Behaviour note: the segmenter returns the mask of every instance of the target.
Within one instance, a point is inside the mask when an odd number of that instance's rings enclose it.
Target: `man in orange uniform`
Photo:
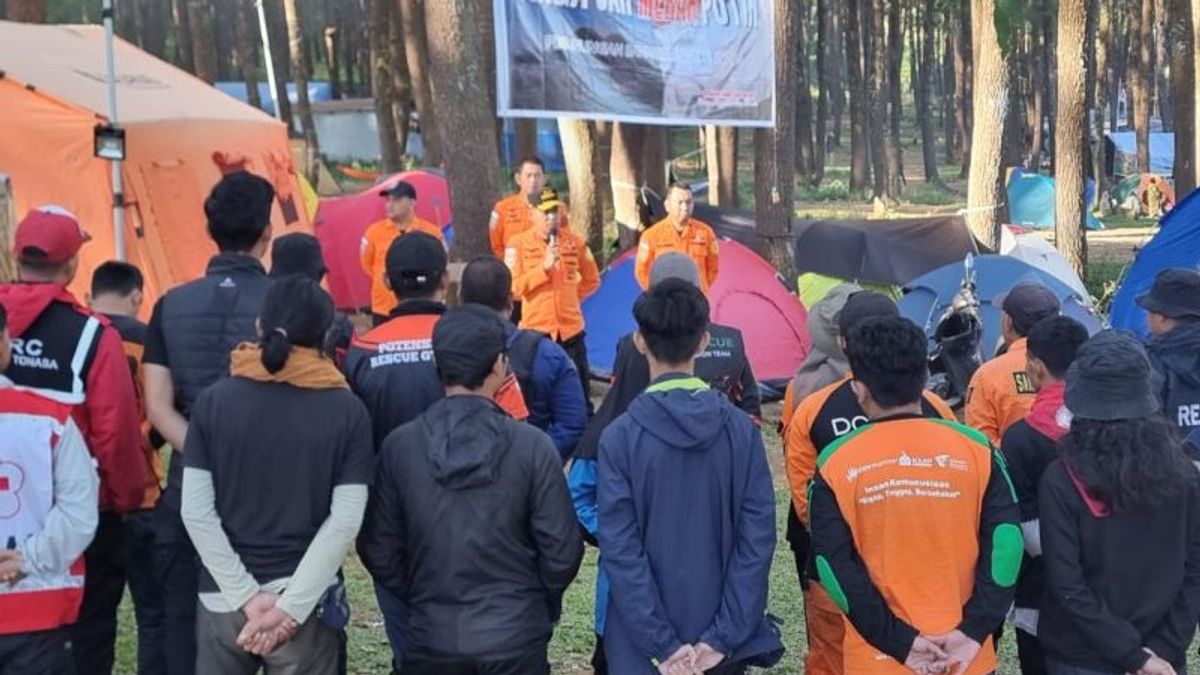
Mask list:
[[[809,511],[808,488],[815,474],[820,451],[866,423],[868,419],[852,388],[852,373],[802,399],[788,423],[784,442],[786,470],[792,494],[793,509],[788,522],[788,539],[795,556],[804,598],[809,650],[805,662],[805,672],[811,675],[842,675],[844,629],[841,613],[828,594],[815,580],[815,571],[809,567]],[[855,325],[870,318],[900,317],[896,304],[884,294],[860,290],[848,295],[836,319],[836,347],[839,354],[845,354],[849,337]],[[920,403],[922,416],[955,420],[950,407],[932,392],[924,391]]]
[[[981,675],[996,671],[997,660],[991,635],[1010,608],[1024,547],[1016,499],[1002,459],[979,432],[949,420],[931,419],[922,412],[922,394],[927,375],[927,339],[923,331],[905,318],[887,317],[862,320],[851,329],[847,345],[854,395],[871,421],[822,450],[810,500],[815,565],[822,585],[845,615],[844,672],[855,675],[907,675],[924,672]]]
[[[598,267],[592,253],[581,238],[561,223],[558,212],[562,206],[554,189],[546,188],[542,192],[538,207],[540,218],[533,228],[510,240],[505,252],[505,261],[513,275],[513,296],[522,300],[524,306],[519,328],[543,332],[560,344],[576,365],[591,412],[588,362],[581,302],[597,290],[600,284]]]
[[[360,260],[362,268],[371,280],[371,309],[375,327],[386,321],[398,303],[394,294],[385,282],[387,250],[394,239],[411,232],[423,232],[429,234],[445,244],[443,233],[439,227],[417,216],[415,212],[416,190],[409,182],[399,181],[392,188],[379,192],[380,196],[385,197],[387,217],[369,226],[365,232],[361,243]]]
[[[993,445],[998,445],[1005,431],[1028,414],[1036,395],[1035,389],[1026,371],[1026,337],[1030,329],[1043,319],[1059,314],[1060,306],[1058,298],[1047,287],[1034,283],[1021,283],[994,302],[1004,309],[1001,324],[1006,351],[980,367],[970,381],[965,409],[965,424],[983,433]]]
[[[503,199],[496,204],[490,216],[489,229],[491,248],[496,257],[503,260],[508,242],[515,237],[531,229],[541,218],[537,208],[543,190],[546,184],[546,176],[542,160],[535,156],[522,158],[513,177],[518,189],[516,193]],[[563,230],[570,229],[566,210],[559,207],[559,225]]]
[[[693,211],[694,201],[689,185],[677,182],[669,186],[665,202],[668,216],[645,231],[641,238],[636,259],[635,276],[642,289],[648,289],[650,270],[656,257],[668,252],[678,252],[689,256],[695,263],[700,272],[701,288],[706,294],[717,278],[719,251],[716,235],[710,226],[691,217]]]

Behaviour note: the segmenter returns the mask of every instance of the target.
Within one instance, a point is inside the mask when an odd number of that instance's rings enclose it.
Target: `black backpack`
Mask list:
[[[508,350],[508,355],[511,367],[523,394],[528,400],[534,363],[540,342],[549,337],[546,333],[523,329],[518,331]]]

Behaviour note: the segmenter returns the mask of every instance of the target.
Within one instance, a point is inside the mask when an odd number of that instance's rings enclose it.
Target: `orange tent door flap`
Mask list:
[[[142,264],[153,266],[162,286],[161,291],[202,276],[208,261],[215,252],[215,247],[207,234],[203,209],[204,197],[196,183],[196,171],[183,160],[162,160],[141,164],[140,169],[146,192],[139,196],[139,211],[141,216],[147,255]]]

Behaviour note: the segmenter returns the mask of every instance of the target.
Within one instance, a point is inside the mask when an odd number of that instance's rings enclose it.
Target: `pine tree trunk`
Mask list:
[[[706,128],[706,153],[708,169],[708,200],[710,204],[725,207],[738,207],[737,162],[737,127],[718,127],[710,125]]]
[[[1196,187],[1196,129],[1188,127],[1195,118],[1196,90],[1193,49],[1194,49],[1193,20],[1191,0],[1172,0],[1170,12],[1170,29],[1171,57],[1170,68],[1172,99],[1176,124],[1175,135],[1175,157],[1174,174],[1176,195],[1186,195]]]
[[[338,29],[335,25],[327,25],[323,32],[323,56],[329,76],[331,95],[335,100],[341,99],[343,94],[343,88],[340,69],[340,57],[338,48],[340,39]]]
[[[191,31],[188,13],[188,0],[172,0],[172,23],[174,28],[175,44],[176,51],[175,56],[175,62],[177,66],[189,72],[195,73],[195,64],[191,41]]]
[[[1059,117],[1056,126],[1055,141],[1057,158],[1055,180],[1056,207],[1055,212],[1055,242],[1058,250],[1081,278],[1086,278],[1087,247],[1085,224],[1086,203],[1085,196],[1085,123],[1087,116],[1085,62],[1087,0],[1058,0],[1057,91]]]
[[[870,141],[873,178],[873,198],[891,202],[896,196],[889,191],[892,184],[889,172],[889,166],[888,65],[887,39],[886,34],[887,16],[885,0],[871,0],[870,24],[870,74],[869,78],[870,104]]]
[[[199,78],[210,84],[218,80],[218,67],[217,48],[214,36],[213,16],[211,8],[206,0],[188,0],[188,8],[189,26],[191,33],[191,42],[194,58],[194,74]]]
[[[431,82],[431,55],[426,23],[426,9],[424,0],[401,0],[401,4],[406,56],[415,96],[415,100],[425,152],[424,162],[425,166],[439,166],[443,163],[444,153],[438,108],[434,104]],[[456,77],[446,83],[455,81]]]
[[[262,103],[258,88],[257,72],[258,68],[257,48],[257,17],[252,3],[238,3],[233,6],[236,36],[235,45],[241,78],[247,89],[248,103],[255,108],[262,108]]]
[[[830,21],[828,10],[828,0],[817,0],[816,11],[816,65],[818,85],[817,118],[813,135],[814,141],[810,183],[815,186],[819,185],[823,180],[828,149],[830,101],[834,96],[832,92],[831,66],[828,45],[828,28]],[[807,58],[804,62],[806,68]]]
[[[518,164],[524,157],[538,156],[537,119],[515,119],[514,123],[515,131],[515,146],[516,150],[514,159]]]
[[[617,224],[619,250],[624,251],[635,247],[644,224],[638,206],[638,191],[645,183],[645,166],[641,160],[646,127],[642,125],[615,122],[611,132],[610,177],[613,196],[614,218]]]
[[[845,47],[849,88],[850,119],[851,127],[851,166],[850,191],[856,193],[866,190],[870,181],[870,162],[867,130],[869,106],[865,73],[862,22],[862,2],[870,0],[846,0],[847,14],[845,37]]]
[[[458,259],[470,259],[490,253],[488,226],[491,207],[501,195],[499,155],[494,127],[494,111],[489,107],[480,21],[475,0],[437,0],[424,3],[424,15],[429,47],[429,80],[432,84],[433,101],[439,125],[446,129],[454,129],[455,143],[445,143],[445,167],[455,211],[455,251]]]
[[[604,222],[602,190],[600,180],[602,174],[601,157],[595,123],[577,119],[558,118],[558,128],[562,142],[569,190],[570,222],[573,230],[587,241],[589,248],[594,252],[602,251]]]
[[[921,42],[921,64],[917,99],[918,107],[917,115],[921,132],[924,170],[926,183],[942,186],[942,181],[939,174],[931,102],[934,86],[935,42],[936,0],[924,0],[923,17],[924,32]]]
[[[394,84],[390,46],[393,0],[370,0],[370,21],[368,25],[370,47],[372,62],[372,84],[377,133],[379,139],[382,171],[390,173],[400,170],[402,150],[398,143],[398,138],[392,106],[396,96]]]
[[[33,23],[47,23],[47,0],[7,0],[7,9],[6,16],[8,20],[16,22]]]
[[[1132,101],[1132,121],[1136,134],[1137,151],[1136,153],[1138,171],[1146,172],[1150,171],[1149,156],[1149,130],[1151,99],[1151,82],[1153,62],[1153,0],[1141,0],[1140,5],[1132,7],[1130,12],[1129,33],[1131,40],[1129,71],[1129,85]]]
[[[831,75],[829,90],[831,101],[832,116],[831,143],[833,147],[842,147],[842,124],[846,106],[847,86],[847,68],[844,44],[845,15],[847,2],[840,0],[832,3],[832,10],[828,12],[828,32],[825,42],[825,49],[830,64],[829,68]]]
[[[813,102],[811,94],[811,84],[808,71],[807,22],[801,10],[797,8],[797,27],[794,44],[788,48],[795,53],[793,57],[797,64],[795,75],[794,89],[796,93],[794,137],[797,144],[794,162],[796,171],[801,180],[806,182],[811,179],[815,162],[813,138]]]
[[[644,135],[642,160],[646,168],[645,181],[646,185],[660,195],[665,196],[669,179],[667,165],[669,155],[667,147],[667,127],[654,125],[645,127]]]
[[[1110,18],[1110,38],[1107,48],[1108,56],[1111,66],[1109,88],[1106,94],[1112,131],[1119,129],[1119,95],[1123,84],[1128,88],[1127,69],[1130,50],[1126,40],[1128,33],[1128,22],[1124,6],[1119,4],[1117,0],[1105,0],[1108,6],[1107,13]],[[1126,124],[1128,122],[1132,108],[1127,103],[1126,114]]]
[[[166,59],[167,29],[167,17],[168,5],[162,0],[143,0],[139,6],[142,16],[142,36],[141,43],[144,49],[156,57],[162,59]]]
[[[289,38],[289,49],[292,65],[292,71],[297,91],[297,109],[300,119],[301,130],[306,146],[306,160],[305,173],[311,182],[316,182],[316,161],[320,154],[315,125],[308,94],[308,84],[310,68],[304,42],[304,30],[301,16],[297,7],[298,0],[283,0]]]
[[[280,117],[288,127],[290,133],[295,128],[291,101],[288,92],[288,83],[293,81],[291,64],[289,56],[289,40],[286,16],[280,0],[263,0],[265,16],[271,46],[270,53],[275,70],[275,99],[277,103]]]
[[[1174,131],[1172,108],[1172,102],[1173,94],[1170,89],[1167,70],[1171,61],[1169,28],[1167,24],[1166,5],[1167,0],[1155,0],[1154,10],[1155,20],[1155,65],[1151,72],[1154,73],[1155,101],[1156,105],[1152,112],[1156,112],[1162,123],[1162,131],[1167,132]]]
[[[974,236],[987,247],[998,251],[1000,236],[999,208],[1006,199],[1002,177],[1002,136],[995,131],[1004,129],[1009,106],[1009,75],[1007,65],[999,44],[994,20],[995,0],[971,0],[974,50],[973,125],[966,220]]]
[[[960,0],[960,22],[955,34],[955,67],[957,111],[957,135],[960,140],[961,178],[969,179],[974,132],[974,85],[975,81],[974,64],[975,54],[973,28],[973,0]],[[998,130],[992,129],[993,134]]]
[[[1043,89],[1043,112],[1047,133],[1050,139],[1043,144],[1049,155],[1049,161],[1052,174],[1057,166],[1057,153],[1053,139],[1056,133],[1057,109],[1057,100],[1054,73],[1051,68],[1051,59],[1049,55],[1056,53],[1056,46],[1058,42],[1057,27],[1051,5],[1047,4],[1047,10],[1043,14],[1044,57],[1041,62],[1043,70],[1041,77],[1041,82]]]
[[[1092,156],[1093,164],[1092,176],[1095,183],[1096,204],[1100,204],[1106,189],[1105,132],[1106,95],[1109,89],[1109,73],[1108,50],[1111,23],[1108,0],[1095,0],[1097,30],[1095,44],[1093,108],[1096,116],[1096,124]]]
[[[953,15],[949,14],[944,17],[942,29],[943,47],[941,66],[942,131],[945,141],[945,163],[950,164],[959,160],[962,144],[957,132],[956,118],[958,103],[955,81],[954,59],[955,47],[954,37],[955,23]]]
[[[755,157],[755,210],[758,247],[763,255],[785,279],[792,279],[793,259],[790,233],[793,211],[795,180],[795,131],[791,124],[796,117],[792,108],[797,100],[790,96],[775,96],[777,124],[773,130],[757,129],[754,133]],[[797,81],[798,57],[797,51],[786,46],[796,44],[800,30],[801,15],[798,0],[780,0],[775,3],[775,42],[777,46],[775,78],[777,92],[793,91]]]
[[[399,19],[399,4],[395,0],[391,0],[388,38],[394,94],[392,104],[392,112],[401,159],[406,156],[414,97],[411,76],[408,69],[404,38]]]
[[[887,143],[888,181],[888,195],[898,199],[902,193],[905,180],[904,174],[901,133],[902,97],[901,71],[903,62],[904,44],[903,24],[901,14],[901,0],[888,0],[888,54],[888,88],[889,134]]]
[[[1032,47],[1030,54],[1032,62],[1027,70],[1030,77],[1028,108],[1028,124],[1030,136],[1029,149],[1031,161],[1026,168],[1036,171],[1040,166],[1040,157],[1045,148],[1044,123],[1046,102],[1043,81],[1044,73],[1043,62],[1053,57],[1048,44],[1040,43],[1045,34],[1035,28],[1031,32]],[[1014,69],[1014,80],[1023,69],[1019,67]]]

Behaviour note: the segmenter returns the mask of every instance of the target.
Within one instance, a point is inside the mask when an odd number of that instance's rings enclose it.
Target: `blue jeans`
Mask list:
[[[386,587],[376,582],[374,586],[378,605],[383,616],[386,635],[393,652],[393,667],[397,672],[403,661],[405,642],[404,634],[407,617],[407,608],[403,601],[393,592]]]

